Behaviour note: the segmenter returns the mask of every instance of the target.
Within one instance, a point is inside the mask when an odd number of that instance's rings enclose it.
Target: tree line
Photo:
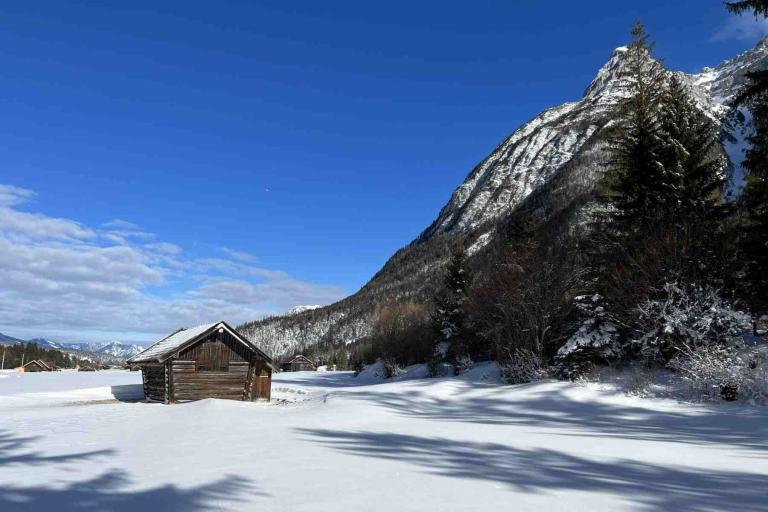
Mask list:
[[[47,349],[39,346],[35,343],[20,343],[12,345],[4,345],[0,346],[0,358],[4,369],[10,369],[19,367],[30,361],[37,360],[41,360],[49,364],[59,368],[74,368],[80,361],[75,357],[55,349]]]

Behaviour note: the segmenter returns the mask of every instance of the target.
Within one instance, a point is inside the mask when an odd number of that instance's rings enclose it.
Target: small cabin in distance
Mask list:
[[[141,369],[145,399],[169,403],[214,398],[249,401],[270,399],[273,362],[266,354],[232,328],[224,321],[176,331],[128,360],[128,364]]]
[[[281,370],[289,372],[302,371],[317,371],[317,366],[313,362],[303,355],[298,355],[285,359],[281,364]]]
[[[41,360],[33,360],[26,363],[22,366],[16,369],[16,371],[25,372],[48,372],[53,371],[53,368],[43,361]]]

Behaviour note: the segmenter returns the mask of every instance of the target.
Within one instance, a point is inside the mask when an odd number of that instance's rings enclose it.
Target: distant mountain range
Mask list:
[[[25,341],[5,335],[1,333],[0,334],[0,344],[11,344],[24,343]]]
[[[68,353],[73,353],[84,358],[93,359],[103,362],[107,362],[111,360],[125,360],[143,351],[145,347],[133,344],[128,344],[115,341],[88,343],[73,343],[52,341],[44,338],[35,338],[28,340],[23,340],[9,336],[0,333],[0,344],[34,343],[43,348],[55,349]]]

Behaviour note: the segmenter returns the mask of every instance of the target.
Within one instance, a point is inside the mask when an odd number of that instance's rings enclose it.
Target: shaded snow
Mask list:
[[[114,510],[245,510],[300,511],[364,509],[368,511],[477,510],[556,511],[700,511],[764,511],[768,483],[768,409],[731,406],[691,406],[668,400],[631,398],[607,388],[552,381],[503,388],[475,374],[460,378],[422,379],[364,385],[347,372],[300,372],[275,375],[272,404],[210,400],[170,406],[109,399],[140,387],[140,374],[124,372],[96,372],[85,378],[73,371],[50,374],[0,374],[0,391],[12,377],[17,380],[12,392],[0,393],[0,510]],[[63,391],[50,390],[55,380]]]

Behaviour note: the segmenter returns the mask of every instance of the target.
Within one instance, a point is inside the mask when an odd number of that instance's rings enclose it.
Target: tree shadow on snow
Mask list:
[[[52,482],[40,485],[27,485],[22,481],[0,483],[0,509],[4,512],[51,510],[66,512],[119,512],[141,510],[185,511],[224,510],[237,503],[256,496],[268,496],[257,490],[251,481],[239,476],[226,476],[207,484],[189,488],[183,488],[168,484],[144,489],[136,489],[134,483],[126,472],[113,469],[93,478],[74,481],[68,480],[57,485]],[[54,455],[45,455],[33,449],[39,438],[31,437],[20,437],[6,431],[0,431],[0,467],[13,466],[53,466],[72,472],[94,460],[108,458],[116,453],[112,450],[104,450]]]
[[[289,387],[293,385],[298,385],[308,387],[320,387],[324,388],[347,387],[359,385],[363,385],[355,380],[353,372],[344,371],[330,372],[316,372],[304,371],[302,372],[282,372],[274,374],[272,383],[273,387]]]
[[[766,510],[766,490],[768,486],[768,475],[740,472],[716,471],[701,471],[639,462],[631,460],[596,461],[548,449],[522,449],[495,443],[478,443],[440,438],[387,433],[353,432],[318,429],[299,429],[300,434],[316,438],[335,449],[353,454],[408,462],[427,469],[430,473],[449,477],[485,480],[504,484],[517,491],[533,493],[540,492],[584,491],[615,494],[652,512],[681,511],[723,511],[762,512]]]
[[[466,396],[461,394],[449,397],[434,396],[414,389],[407,393],[363,392],[351,393],[347,396],[381,404],[399,414],[410,417],[423,417],[431,420],[497,425],[516,425],[554,429],[552,433],[571,436],[600,437],[695,444],[726,444],[754,450],[768,450],[768,407],[735,407],[698,405],[689,409],[667,411],[636,406],[613,404],[597,401],[579,401],[567,396],[562,388],[548,389],[533,393],[514,393],[512,388],[500,387],[498,393],[491,397]]]

